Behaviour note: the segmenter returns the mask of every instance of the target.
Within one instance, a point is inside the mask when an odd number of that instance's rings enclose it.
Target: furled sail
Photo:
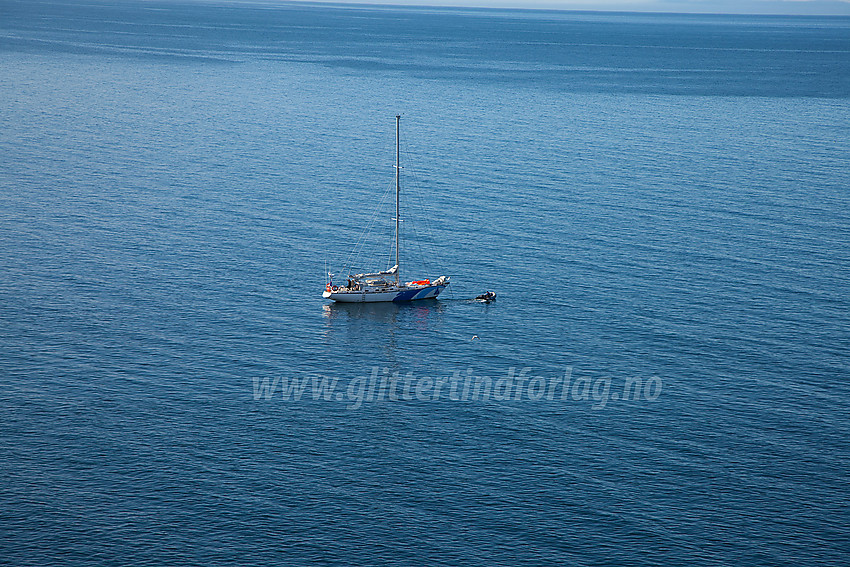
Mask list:
[[[393,275],[398,271],[398,265],[394,265],[393,267],[385,271],[381,271],[373,273],[367,273],[357,274],[351,277],[354,279],[358,279],[373,278],[384,276]]]

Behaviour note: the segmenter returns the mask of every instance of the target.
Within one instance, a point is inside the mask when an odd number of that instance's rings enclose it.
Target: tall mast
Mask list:
[[[396,254],[395,263],[397,267],[396,272],[396,284],[398,285],[400,280],[399,269],[399,234],[400,212],[399,208],[400,190],[400,153],[399,149],[400,145],[400,115],[397,115],[396,148],[396,218],[395,216],[396,224],[395,234],[396,240]]]

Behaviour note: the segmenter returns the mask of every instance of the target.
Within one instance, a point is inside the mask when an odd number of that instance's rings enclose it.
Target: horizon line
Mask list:
[[[343,7],[421,8],[487,10],[521,10],[547,12],[560,12],[687,15],[778,16],[850,17],[850,0],[746,0],[742,1],[728,0],[604,0],[600,4],[589,0],[565,1],[540,0],[527,3],[520,0],[498,0],[489,2],[485,0],[326,0],[234,0],[238,3],[333,5]]]

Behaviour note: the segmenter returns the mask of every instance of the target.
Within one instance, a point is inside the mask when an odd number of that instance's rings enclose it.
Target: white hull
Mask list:
[[[339,302],[404,302],[422,299],[429,299],[436,298],[448,284],[443,285],[429,285],[431,286],[397,288],[389,291],[326,291],[322,293],[324,298]]]

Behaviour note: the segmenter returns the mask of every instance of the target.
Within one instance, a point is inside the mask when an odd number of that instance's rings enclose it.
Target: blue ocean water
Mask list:
[[[9,564],[646,565],[844,565],[850,555],[848,498],[850,215],[850,19],[471,10],[258,3],[65,0],[49,3],[0,0],[0,541],[0,560]],[[410,278],[452,276],[452,284],[439,301],[400,305],[333,305],[321,299],[326,270],[339,271],[393,180],[395,114],[402,113],[404,271]],[[385,268],[392,211],[378,209],[374,248]],[[500,295],[491,305],[468,301],[488,288]]]

